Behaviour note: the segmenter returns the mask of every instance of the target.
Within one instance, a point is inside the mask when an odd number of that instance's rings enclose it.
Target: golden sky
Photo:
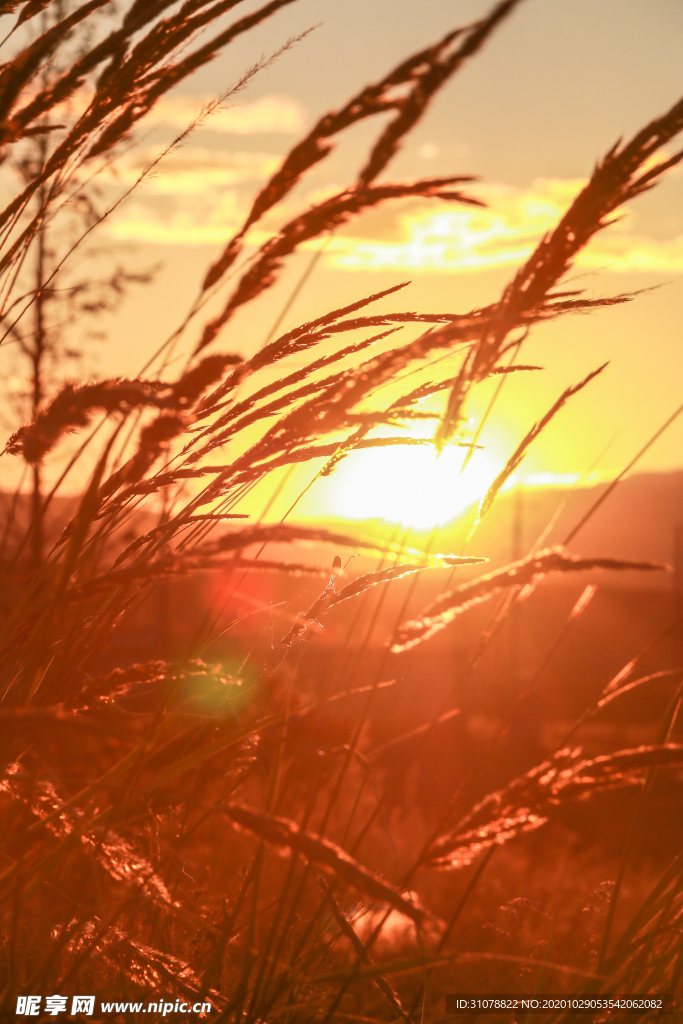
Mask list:
[[[316,269],[281,325],[284,329],[358,297],[410,278],[413,284],[390,303],[393,308],[459,313],[494,300],[543,234],[552,228],[586,180],[596,160],[620,137],[631,134],[683,95],[683,4],[674,0],[526,0],[476,59],[438,94],[427,116],[408,138],[384,181],[463,173],[479,176],[469,191],[487,204],[485,209],[423,201],[395,202],[356,220],[329,240]],[[165,264],[154,286],[132,295],[111,330],[111,342],[96,365],[97,373],[134,373],[179,321],[191,303],[206,266],[245,217],[251,198],[312,121],[418,48],[486,12],[491,4],[468,0],[298,0],[158,105],[145,123],[144,138],[101,180],[108,196],[132,184],[148,162],[207,101],[235,81],[252,62],[313,25],[315,30],[255,79],[234,105],[217,112],[128,199],[106,227],[111,244],[134,246],[134,262]],[[524,348],[523,361],[542,365],[544,371],[509,381],[467,478],[459,476],[461,452],[449,449],[437,462],[429,448],[355,454],[332,478],[303,498],[299,511],[373,515],[391,507],[405,518],[419,519],[414,502],[394,483],[408,464],[435,519],[475,498],[529,427],[568,385],[608,359],[608,370],[564,410],[531,451],[517,477],[533,482],[577,479],[608,448],[593,473],[617,472],[683,398],[681,311],[683,307],[683,174],[674,171],[654,190],[623,211],[620,221],[598,236],[578,260],[570,279],[592,296],[650,288],[633,303],[537,328]],[[257,247],[283,219],[351,182],[377,127],[365,124],[349,132],[330,158],[318,164],[279,211],[259,224],[249,241]],[[216,344],[248,354],[260,345],[321,242],[315,240],[294,257],[278,286],[236,317]],[[682,467],[683,421],[675,425],[638,466],[650,471]],[[475,422],[487,399],[484,393],[469,411]]]

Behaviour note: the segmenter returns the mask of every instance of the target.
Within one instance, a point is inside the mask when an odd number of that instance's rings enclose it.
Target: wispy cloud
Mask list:
[[[110,235],[121,240],[167,245],[212,245],[224,243],[231,234],[239,228],[243,218],[244,206],[232,189],[222,194],[219,200],[211,204],[208,212],[199,204],[185,203],[169,211],[160,211],[149,204],[137,202],[129,204],[111,223],[108,230]]]
[[[242,186],[259,186],[270,176],[282,160],[278,155],[263,152],[213,150],[189,146],[166,157],[155,172],[136,190],[133,201],[126,203],[108,225],[109,234],[119,239],[169,245],[206,245],[221,244],[240,227],[248,211],[253,188]],[[151,150],[134,160],[120,160],[101,175],[110,185],[129,186],[136,181],[155,153]],[[253,239],[258,245],[268,236],[261,230]]]
[[[585,183],[583,179],[538,179],[526,190],[484,185],[477,187],[477,194],[488,203],[488,208],[458,207],[421,208],[397,214],[392,223],[384,222],[385,229],[364,237],[347,232],[336,237],[327,248],[327,265],[347,270],[408,270],[412,272],[456,272],[486,270],[520,263],[530,254],[541,237],[553,228]],[[683,235],[666,241],[629,233],[629,214],[624,220],[599,234],[577,260],[577,266],[623,271],[683,272]],[[362,229],[362,219],[355,227]]]
[[[213,113],[204,126],[213,131],[243,135],[268,133],[277,134],[296,134],[304,128],[304,112],[302,106],[292,97],[284,95],[272,95],[263,97],[250,103],[230,105]],[[164,124],[178,128],[184,128],[196,118],[204,103],[210,103],[215,97],[174,95],[161,97],[145,119],[145,125]]]
[[[187,146],[178,152],[167,155],[154,174],[147,178],[143,186],[146,193],[169,195],[202,194],[207,190],[261,182],[267,179],[279,165],[282,158],[276,154],[260,152],[215,150],[191,146]],[[136,154],[134,159],[124,158],[104,169],[99,180],[128,186],[134,183],[156,155],[156,151],[151,150]]]
[[[279,94],[265,96],[248,103],[228,102],[214,110],[203,124],[203,128],[217,132],[242,135],[259,134],[290,135],[300,133],[305,125],[305,110],[293,96]],[[139,124],[147,128],[163,125],[175,129],[185,129],[195,120],[201,112],[215,103],[216,97],[211,94],[171,94],[161,96]],[[72,122],[83,114],[95,95],[92,90],[83,86],[63,102],[54,107],[55,119]],[[26,92],[27,99],[32,98],[38,90]]]
[[[477,185],[477,194],[489,204],[487,208],[448,206],[385,206],[354,222],[331,240],[326,250],[326,265],[343,271],[401,271],[435,273],[473,272],[518,265],[523,262],[546,232],[553,229],[585,182],[581,179],[538,179],[526,190],[494,185]],[[139,202],[124,209],[109,229],[118,237],[174,245],[222,244],[240,225],[249,207],[248,191],[238,186],[266,179],[278,165],[279,157],[265,153],[229,153],[189,148],[166,161],[159,174],[147,184],[141,198],[150,192],[165,196],[170,208],[161,211],[154,203]],[[598,235],[576,261],[578,267],[626,272],[683,273],[683,236],[662,240],[633,233],[631,212],[624,209],[622,220]],[[259,245],[269,236],[260,228],[250,236],[250,243]],[[322,188],[308,198],[317,202],[331,190]],[[139,168],[127,168],[125,176],[139,173]],[[318,248],[318,239],[304,247]]]

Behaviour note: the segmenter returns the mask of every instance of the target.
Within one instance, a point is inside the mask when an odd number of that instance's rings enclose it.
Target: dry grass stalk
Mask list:
[[[372,768],[358,750],[368,708],[382,685],[383,659],[374,681],[350,686],[331,673],[323,694],[308,695],[306,678],[271,671],[328,609],[356,597],[360,630],[367,595],[404,575],[474,559],[428,558],[393,543],[364,541],[345,533],[278,524],[208,533],[234,515],[248,490],[278,467],[324,460],[330,473],[352,449],[422,441],[397,433],[422,415],[420,400],[450,392],[435,443],[471,443],[457,432],[470,391],[489,377],[532,367],[503,365],[504,356],[522,343],[516,333],[553,318],[625,301],[627,296],[593,300],[557,287],[578,253],[625,202],[654,185],[679,156],[643,167],[683,126],[681,102],[605,157],[580,195],[496,302],[463,313],[370,313],[368,307],[404,287],[398,284],[294,328],[244,358],[230,353],[203,358],[175,380],[116,380],[64,387],[11,437],[7,450],[32,466],[57,456],[63,435],[87,427],[95,414],[111,418],[72,523],[41,568],[26,571],[21,540],[1,565],[11,590],[0,627],[1,723],[7,727],[2,784],[3,939],[10,971],[0,1002],[9,1013],[23,990],[100,983],[208,994],[237,1019],[300,1021],[298,996],[334,965],[317,929],[321,913],[310,902],[308,861],[423,927],[433,918],[415,897],[363,865],[358,849],[384,819],[383,791],[364,824],[355,828]],[[47,160],[1,213],[5,310],[13,309],[15,275],[42,224],[78,192],[77,174],[105,158],[167,90],[291,0],[268,2],[200,43],[197,34],[240,5],[234,0],[133,0],[112,32],[94,42],[45,88],[41,77],[53,55],[68,52],[70,30],[98,13],[97,0],[38,35],[0,69],[2,143],[9,147],[47,127]],[[456,187],[462,176],[384,186],[375,182],[439,89],[479,48],[519,1],[505,0],[477,25],[450,33],[319,121],[257,196],[243,226],[208,272],[189,323],[243,252],[248,233],[330,149],[340,131],[376,114],[391,114],[351,186],[286,223],[258,252],[197,342],[197,351],[211,342],[236,310],[269,288],[297,246],[381,201],[416,196],[469,201]],[[269,544],[327,543],[401,557],[338,588],[339,563],[320,595],[269,654],[265,681],[239,688],[254,659],[229,672],[196,660],[215,637],[215,625],[204,626],[188,656],[158,659],[145,652],[126,668],[115,630],[134,616],[154,582],[191,571],[222,568],[330,576],[319,567],[260,555]],[[681,746],[663,743],[586,760],[567,750],[482,800],[411,866],[454,867],[540,823],[554,804],[641,781],[643,773],[683,764]],[[659,569],[651,563],[581,558],[551,549],[446,593],[395,635],[392,650],[404,651],[432,635],[472,604],[557,571]],[[644,933],[670,970],[680,944],[680,906],[675,871],[614,955],[614,971],[632,969],[640,984],[654,984],[652,966],[639,963]],[[227,818],[261,840],[254,859],[235,865],[231,843],[220,846],[215,877],[205,880],[206,852],[223,842],[218,823]],[[164,492],[164,508],[133,542],[119,540],[131,518]],[[569,389],[519,446],[489,496],[490,501],[540,430],[576,389]],[[300,727],[325,748],[314,772],[291,738]],[[272,845],[295,853],[281,886],[266,849]],[[22,26],[53,4],[4,4]],[[64,129],[53,123],[58,106],[81,99],[85,106]],[[318,730],[331,706],[345,728],[340,742]],[[676,941],[651,934],[661,911]],[[302,368],[274,378],[280,361],[293,358]],[[346,989],[328,989],[332,1018]],[[350,789],[357,766],[364,776],[357,796]],[[145,691],[153,696],[140,711],[132,699]],[[359,694],[365,710],[343,718]],[[357,664],[349,657],[340,668],[353,676]],[[403,392],[402,374],[420,374]],[[394,331],[421,331],[396,341]],[[393,437],[372,436],[389,424]]]
[[[342,932],[350,942],[360,962],[367,965],[371,965],[372,961],[357,934],[342,912],[329,886],[323,878],[319,877],[318,882],[326,897],[336,921]],[[374,979],[376,985],[385,996],[390,1006],[399,1017],[406,1021],[409,1019],[401,1004],[399,997],[395,991],[385,978],[380,976]]]
[[[669,568],[663,564],[604,558],[584,558],[566,553],[560,546],[534,553],[526,558],[464,584],[458,588],[443,594],[423,611],[419,618],[401,624],[391,642],[392,653],[401,653],[429,639],[443,629],[459,615],[474,605],[485,601],[505,589],[536,584],[549,573],[561,573],[597,570],[624,571],[661,571]]]
[[[543,417],[530,429],[504,467],[492,483],[480,504],[476,520],[472,528],[474,530],[493,503],[499,491],[522,461],[529,447],[542,431],[569,399],[582,390],[586,385],[603,371],[607,363],[590,373],[579,383],[567,388]]]
[[[419,563],[400,563],[383,570],[372,571],[361,575],[338,591],[335,588],[338,573],[333,572],[326,587],[306,612],[301,612],[295,623],[288,632],[270,652],[265,664],[265,672],[272,672],[282,661],[288,651],[302,642],[310,629],[319,626],[318,619],[330,609],[341,602],[360,595],[373,587],[431,568],[454,567],[458,565],[479,564],[486,560],[474,557],[438,556],[430,560]]]
[[[666,113],[648,124],[626,144],[616,143],[596,167],[588,183],[574,201],[555,229],[543,239],[509,285],[468,357],[466,370],[451,394],[442,424],[437,434],[437,442],[442,443],[456,430],[466,396],[473,384],[485,378],[504,352],[507,338],[519,323],[522,316],[541,309],[553,296],[552,291],[571,267],[575,257],[596,233],[614,221],[613,215],[623,204],[652,187],[665,171],[678,164],[683,157],[683,153],[664,159],[647,170],[642,170],[659,150],[683,129],[683,99]]]
[[[655,767],[677,768],[683,761],[683,745],[666,744],[658,746],[644,746],[586,760],[580,760],[581,748],[560,750],[551,761],[544,762],[511,783],[503,790],[488,795],[460,822],[455,830],[435,841],[424,859],[426,865],[436,868],[459,868],[468,865],[479,854],[494,844],[502,844],[523,832],[533,830],[546,823],[549,808],[564,801],[579,799],[602,790],[642,784],[642,772]]]
[[[59,796],[53,784],[45,781],[38,782],[19,764],[8,765],[0,785],[0,792],[9,796],[13,800],[25,804],[38,820],[45,820],[47,829],[57,838],[62,840],[71,835],[77,835],[80,842],[80,849],[95,859],[114,880],[124,882],[129,886],[141,888],[145,896],[170,908],[174,903],[163,881],[154,871],[150,863],[133,849],[131,845],[113,831],[99,826],[83,829],[80,815],[71,809],[60,812],[64,802]]]
[[[435,922],[434,916],[425,909],[415,897],[400,891],[360,864],[343,849],[325,838],[300,829],[296,823],[285,819],[266,815],[241,805],[230,803],[224,808],[224,812],[232,821],[272,844],[286,847],[315,863],[329,868],[341,879],[371,898],[387,904],[420,926]]]
[[[355,123],[390,110],[396,111],[396,116],[379,136],[367,164],[360,172],[355,186],[346,193],[346,203],[366,205],[362,197],[374,194],[367,188],[386,166],[397,150],[402,139],[421,117],[436,92],[480,48],[495,29],[511,12],[520,0],[502,0],[487,18],[469,28],[448,33],[439,43],[415,54],[379,82],[362,90],[339,111],[329,113],[320,119],[307,136],[290,153],[283,164],[259,193],[242,228],[230,241],[219,258],[208,271],[203,284],[204,291],[215,286],[232,266],[242,249],[247,232],[267,212],[284,199],[307,171],[330,153],[333,147],[329,140]],[[213,340],[237,307],[258,293],[255,289],[273,284],[277,271],[277,249],[284,250],[288,243],[295,247],[317,219],[320,231],[335,224],[334,217],[340,215],[333,208],[318,213],[313,209],[289,224],[277,237],[262,248],[261,271],[256,276],[250,271],[241,279],[221,314],[206,325],[195,351],[200,351]],[[341,196],[332,202],[340,204]]]

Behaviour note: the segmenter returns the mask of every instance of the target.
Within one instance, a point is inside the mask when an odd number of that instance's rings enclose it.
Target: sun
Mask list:
[[[459,447],[446,447],[439,456],[431,445],[418,446],[402,446],[357,450],[344,459],[331,477],[324,481],[316,497],[319,514],[355,520],[379,518],[417,529],[428,529],[454,519],[470,505],[480,500],[501,468],[494,456],[488,451],[476,451],[463,471],[467,449]],[[434,428],[421,423],[411,430],[411,436],[430,437]]]

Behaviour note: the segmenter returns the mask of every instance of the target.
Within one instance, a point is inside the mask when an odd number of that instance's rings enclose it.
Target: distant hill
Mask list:
[[[518,677],[524,678],[538,665],[559,635],[576,600],[588,582],[599,583],[597,595],[553,665],[546,684],[548,712],[561,718],[580,713],[590,699],[632,657],[651,643],[679,611],[671,596],[672,573],[605,573],[550,575],[525,604],[520,620]],[[156,587],[113,638],[98,670],[106,671],[121,659],[128,661],[183,655],[204,622],[219,613],[225,632],[210,654],[238,667],[251,650],[257,665],[274,637],[283,636],[300,610],[310,607],[327,581],[318,577],[276,574],[268,572],[232,573],[226,568],[218,572],[192,574]],[[440,569],[397,581],[368,594],[367,599],[341,603],[324,621],[324,628],[310,636],[301,653],[309,672],[322,675],[332,653],[352,635],[351,647],[367,645],[369,658],[375,657],[398,623],[417,614],[445,590],[510,561],[515,544],[523,556],[557,515],[544,544],[560,543],[606,490],[605,485],[573,490],[544,487],[526,489],[521,499],[513,490],[500,496],[464,551],[490,559],[486,566]],[[634,475],[619,485],[576,537],[569,549],[578,554],[672,563],[674,528],[683,521],[683,471]],[[392,663],[388,673],[424,675],[446,687],[472,654],[497,607],[496,602],[475,607],[423,647]],[[508,634],[504,632],[478,673],[476,702],[470,691],[471,710],[491,712],[498,682],[509,670]],[[425,548],[430,537],[383,521],[327,522],[320,524],[352,536],[399,540],[414,548]],[[335,554],[352,555],[353,549],[318,543],[295,550],[283,545],[269,545],[264,558],[330,567]],[[461,553],[476,513],[473,506],[454,522],[443,527],[433,540],[432,551]],[[683,636],[673,635],[649,657],[644,670],[655,671],[683,661]],[[140,513],[126,523],[118,542],[126,543],[155,523]],[[56,538],[75,508],[66,498],[53,507],[52,540]],[[366,554],[349,563],[346,580],[377,566],[379,557]],[[28,503],[19,501],[15,517],[24,528],[28,520]],[[0,495],[0,527],[12,504],[7,495]],[[443,697],[438,684],[428,687],[434,701]],[[239,630],[228,629],[231,622],[239,622]]]
[[[537,487],[506,491],[500,495],[467,544],[467,537],[476,516],[476,505],[471,506],[454,521],[441,527],[432,545],[433,551],[487,556],[491,568],[510,562],[516,552],[525,555],[554,520],[552,527],[544,540],[544,546],[562,543],[571,530],[607,489],[607,483],[596,486],[579,488]],[[647,473],[634,475],[621,482],[570,543],[569,549],[576,554],[674,563],[674,534],[677,523],[683,528],[683,474],[682,470],[669,473]],[[411,547],[424,548],[430,539],[429,531],[408,531],[382,520],[346,521],[327,519],[322,525],[353,535],[405,541]],[[74,513],[74,498],[56,498],[52,506],[48,531],[54,540]],[[628,583],[671,587],[671,574],[628,574]],[[29,502],[23,497],[15,509],[11,533],[15,535],[26,527],[29,516]],[[136,513],[128,525],[128,534],[138,534],[150,528],[152,516]],[[0,493],[0,531],[6,522],[12,503],[10,495]],[[299,560],[318,562],[323,552],[310,547]]]
[[[606,491],[608,483],[596,486],[579,488],[537,487],[506,491],[501,494],[468,543],[467,536],[476,516],[476,505],[471,506],[458,519],[439,530],[432,550],[487,556],[492,568],[509,562],[516,552],[525,555],[554,520],[553,524],[543,543],[544,546],[562,543],[573,528]],[[674,560],[674,534],[677,523],[683,528],[683,471],[638,474],[623,480],[591,517],[568,546],[574,554],[660,562],[671,565]],[[670,588],[672,584],[671,574],[629,574],[619,577],[620,582],[640,586]],[[391,524],[373,521],[353,524],[353,533],[386,536]],[[429,531],[409,533],[407,544],[420,548],[427,542]]]
[[[652,473],[635,475],[622,481],[590,518],[569,545],[571,551],[589,556],[604,556],[671,563],[674,557],[674,532],[677,524],[683,525],[683,471],[668,473]],[[557,519],[546,540],[548,544],[562,543],[573,528],[606,491],[608,483],[572,491],[555,488],[526,488],[516,515],[521,519],[522,547],[527,552],[557,514]],[[496,562],[509,559],[512,553],[515,506],[520,500],[515,491],[502,494],[482,523],[468,547],[472,554],[485,553]],[[455,524],[452,531],[444,531],[443,537],[455,540],[465,532],[462,524]],[[470,509],[467,520],[468,529],[473,517]]]

